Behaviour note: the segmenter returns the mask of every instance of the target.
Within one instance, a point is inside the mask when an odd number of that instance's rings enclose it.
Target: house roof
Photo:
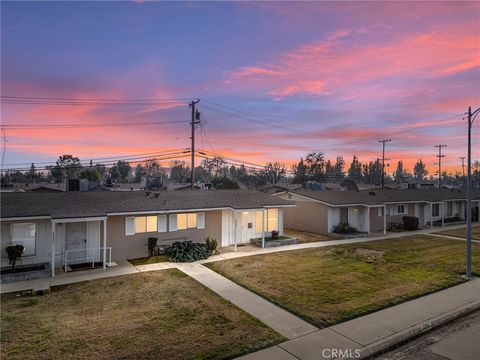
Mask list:
[[[290,192],[292,193],[303,196],[335,206],[344,205],[354,205],[358,204],[365,205],[382,205],[386,203],[417,202],[439,202],[445,200],[466,199],[466,192],[462,192],[443,189],[420,189],[398,190],[386,190],[365,190],[355,191],[351,190],[345,191],[323,191],[301,190],[294,190]],[[472,190],[472,198],[476,200],[480,200],[480,190]]]
[[[214,190],[210,191],[163,191],[156,193],[152,192],[147,196],[145,192],[132,191],[128,192],[77,192],[55,193],[2,193],[1,200],[0,218],[48,216],[54,218],[97,217],[115,213],[124,213],[204,209],[224,208],[243,209],[251,209],[274,206],[283,206],[294,205],[293,203],[258,191],[246,190]]]

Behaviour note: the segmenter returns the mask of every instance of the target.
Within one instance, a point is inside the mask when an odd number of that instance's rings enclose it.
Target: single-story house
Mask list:
[[[385,234],[390,223],[402,223],[402,218],[406,215],[418,217],[420,226],[433,226],[436,221],[443,225],[447,221],[455,217],[464,220],[466,216],[466,193],[444,189],[406,190],[315,191],[303,190],[295,190],[272,195],[287,200],[294,201],[297,206],[284,211],[285,219],[285,227],[305,231],[323,234],[331,233],[336,226],[341,223],[347,223],[355,227],[358,231],[370,233],[383,231]],[[473,191],[472,211],[474,221],[478,221],[478,212],[480,200],[480,193],[477,189]]]
[[[291,202],[257,191],[241,190],[213,190],[206,191],[116,192],[17,193],[4,193],[1,197],[1,267],[9,265],[5,247],[14,244],[22,244],[25,249],[18,265],[44,264],[49,263],[53,277],[57,267],[83,262],[101,262],[104,268],[113,260],[142,257],[147,255],[147,238],[156,237],[159,243],[170,244],[175,241],[191,240],[202,243],[207,235],[217,239],[221,247],[234,246],[250,242],[252,238],[263,238],[273,230],[283,234],[283,209],[296,206]]]

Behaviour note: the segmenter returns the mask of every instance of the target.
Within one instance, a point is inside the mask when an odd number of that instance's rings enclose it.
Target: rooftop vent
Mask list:
[[[157,198],[159,197],[159,193],[154,193],[154,197]]]
[[[369,194],[370,195],[375,196],[376,195],[374,191],[370,191]]]
[[[145,191],[145,195],[148,196],[150,195],[150,191]]]

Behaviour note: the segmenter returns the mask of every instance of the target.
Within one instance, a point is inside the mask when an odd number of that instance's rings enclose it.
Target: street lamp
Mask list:
[[[479,108],[472,112],[471,107],[469,107],[468,112],[468,143],[467,166],[467,230],[467,256],[466,273],[466,277],[471,278],[472,258],[471,247],[472,239],[472,213],[471,204],[472,200],[471,189],[471,131],[473,122],[480,111],[480,108]]]

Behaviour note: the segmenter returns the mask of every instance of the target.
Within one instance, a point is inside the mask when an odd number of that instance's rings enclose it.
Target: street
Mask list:
[[[409,359],[436,360],[475,360],[480,358],[480,310],[474,313],[450,323],[405,344],[391,351],[376,357],[374,359],[391,360]]]

